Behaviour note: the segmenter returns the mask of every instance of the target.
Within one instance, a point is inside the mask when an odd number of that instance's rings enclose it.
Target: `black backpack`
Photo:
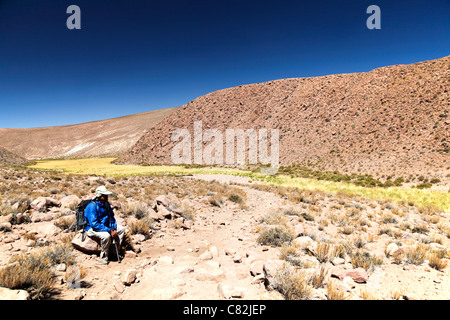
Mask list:
[[[76,216],[75,220],[69,228],[70,231],[74,225],[75,229],[75,233],[78,230],[84,230],[87,224],[85,220],[85,210],[87,206],[93,200],[90,199],[86,200],[82,200],[77,206],[76,212]]]

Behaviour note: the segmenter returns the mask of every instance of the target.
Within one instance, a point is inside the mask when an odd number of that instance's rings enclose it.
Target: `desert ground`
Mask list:
[[[450,213],[440,208],[382,199],[376,200],[347,194],[343,192],[333,193],[270,185],[239,176],[200,174],[185,176],[157,175],[140,175],[124,177],[66,174],[54,171],[6,167],[0,170],[0,296],[4,299],[107,300],[225,300],[229,299],[242,300],[442,300],[450,298],[449,256],[450,228]],[[76,233],[68,229],[74,220],[76,205],[82,199],[89,199],[98,185],[104,185],[113,192],[110,199],[118,223],[127,228],[127,235],[120,249],[124,257],[120,262],[113,257],[108,265],[100,265],[97,253],[86,254],[71,244]]]

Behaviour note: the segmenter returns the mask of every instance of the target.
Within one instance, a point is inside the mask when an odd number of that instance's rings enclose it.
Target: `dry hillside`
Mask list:
[[[23,129],[0,129],[0,145],[28,159],[59,158],[117,155],[131,147],[144,133],[148,129],[152,127],[177,109],[177,108],[164,109],[152,111],[116,118],[73,125]]]
[[[22,165],[25,161],[25,159],[13,153],[12,153],[5,149],[0,147],[0,166],[9,165]]]
[[[171,134],[176,129],[187,128],[192,134],[194,121],[202,121],[203,129],[218,129],[224,133],[226,129],[280,129],[280,165],[287,165],[296,163],[322,170],[335,170],[348,173],[369,173],[379,177],[386,175],[402,176],[421,175],[447,180],[449,175],[450,101],[449,89],[450,77],[450,57],[407,65],[398,65],[380,68],[366,73],[343,74],[309,78],[286,79],[248,85],[217,91],[198,98],[185,105],[148,131],[130,150],[119,158],[118,163],[152,164],[171,163],[171,150],[176,143],[171,141]]]

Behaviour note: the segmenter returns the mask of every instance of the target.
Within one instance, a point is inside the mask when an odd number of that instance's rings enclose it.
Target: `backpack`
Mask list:
[[[85,220],[85,210],[87,206],[87,205],[93,200],[89,199],[87,200],[83,200],[77,205],[76,212],[76,216],[75,220],[69,228],[70,231],[74,225],[75,227],[75,232],[79,230],[84,230],[85,226],[86,228],[87,223]]]
[[[85,215],[84,215],[87,205],[93,200],[89,199],[87,200],[83,200],[78,204],[76,212],[76,224],[75,231],[77,231],[79,229],[83,229],[86,227],[87,223],[85,220]]]

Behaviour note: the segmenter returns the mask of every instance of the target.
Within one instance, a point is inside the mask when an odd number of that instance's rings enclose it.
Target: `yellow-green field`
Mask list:
[[[294,187],[307,190],[315,190],[332,193],[342,192],[350,195],[354,195],[376,200],[382,199],[408,203],[412,203],[417,206],[422,207],[433,206],[445,211],[450,211],[450,194],[446,192],[416,189],[396,188],[397,187],[385,188],[367,188],[348,183],[327,181],[286,176],[266,176],[259,173],[244,170],[220,168],[188,168],[181,166],[150,166],[128,165],[117,165],[112,163],[116,158],[101,158],[95,159],[57,160],[40,161],[29,167],[37,169],[57,170],[67,174],[73,174],[107,176],[118,176],[120,177],[138,175],[171,174],[189,175],[190,174],[220,174],[249,177],[254,180],[262,181],[268,184],[289,187]]]

